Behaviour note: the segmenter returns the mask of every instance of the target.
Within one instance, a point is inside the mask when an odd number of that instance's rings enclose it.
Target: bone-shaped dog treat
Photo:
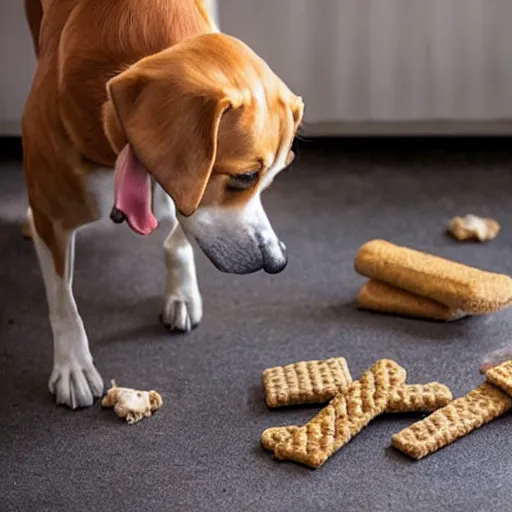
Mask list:
[[[384,282],[395,287],[430,299],[467,314],[482,314],[494,312],[512,304],[512,278],[505,275],[488,272],[456,262],[390,243],[383,240],[374,240],[363,245],[358,252],[355,262],[355,268],[361,275]]]
[[[415,423],[396,434],[392,438],[392,445],[399,450],[413,458],[418,460],[452,443],[476,429],[500,416],[512,408],[512,398],[501,390],[488,383],[484,383],[463,397],[457,399],[446,406],[436,411],[424,419]]]
[[[447,230],[449,234],[459,241],[476,240],[480,242],[484,242],[492,240],[497,236],[500,230],[500,225],[496,220],[489,218],[483,218],[470,214],[469,214],[463,217],[454,217],[448,224]]]
[[[486,372],[487,380],[492,384],[499,388],[505,392],[512,397],[512,359],[499,365],[492,367]]]
[[[274,451],[275,447],[280,444],[289,441],[293,434],[298,431],[301,427],[294,425],[287,425],[289,426],[273,427],[269,428],[264,431],[261,436],[261,443],[264,449],[270,451]]]
[[[358,308],[385,313],[443,321],[451,321],[460,319],[466,315],[460,310],[456,308],[452,308],[428,298],[405,291],[375,279],[371,279],[363,285],[358,295],[357,302]]]
[[[155,411],[161,408],[163,401],[161,395],[154,390],[148,391],[142,391],[129,388],[117,387],[116,383],[112,379],[111,386],[101,403],[103,407],[113,407],[118,417],[123,418],[130,424],[136,423],[146,417],[149,417]]]
[[[318,415],[305,425],[294,431],[290,437],[275,447],[274,454],[276,458],[283,460],[292,460],[317,469],[332,455],[363,429],[374,418],[385,411],[391,394],[405,384],[406,376],[406,371],[394,361],[384,359],[379,361],[362,375],[360,379],[352,383],[344,394],[337,395]]]
[[[384,413],[431,412],[449,403],[453,398],[450,389],[446,386],[436,382],[423,385],[406,385],[392,393]],[[296,426],[272,427],[265,430],[261,437],[262,446],[269,451],[273,451],[276,445],[285,441],[300,427]]]
[[[298,362],[266,369],[263,373],[263,382],[266,402],[269,407],[282,407],[292,405],[321,404],[326,403],[340,393],[344,393],[352,382],[352,378],[345,358],[339,357],[322,360],[314,360]],[[395,392],[390,399],[386,412],[430,412],[449,403],[452,399],[452,394],[448,387],[439,383],[434,382],[422,385],[407,385]]]
[[[352,382],[351,376],[345,358],[340,357],[324,360],[303,361],[267,369],[263,372],[263,383],[266,402],[269,408],[274,408],[292,405],[300,405],[326,402],[339,392],[345,391]]]

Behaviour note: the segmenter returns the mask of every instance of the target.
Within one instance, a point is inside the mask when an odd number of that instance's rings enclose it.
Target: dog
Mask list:
[[[114,222],[125,222],[139,235],[149,235],[163,218],[171,221],[173,227],[164,244],[167,275],[162,320],[171,329],[190,332],[202,319],[202,301],[198,286],[192,244],[194,240],[214,265],[223,272],[245,274],[263,270],[269,273],[281,272],[287,263],[286,249],[275,233],[260,202],[260,194],[293,159],[292,144],[303,117],[304,104],[255,52],[239,39],[218,32],[201,0],[25,0],[26,13],[38,62],[22,118],[23,164],[29,206],[28,218],[45,287],[54,344],[53,368],[48,385],[57,402],[73,409],[89,406],[104,393],[103,379],[95,368],[84,326],[72,294],[75,232],[109,215]]]

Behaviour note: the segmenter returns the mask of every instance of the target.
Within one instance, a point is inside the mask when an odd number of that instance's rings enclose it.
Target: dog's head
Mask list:
[[[220,34],[208,34],[190,40],[138,62],[108,82],[109,99],[104,110],[105,131],[113,147],[119,154],[116,176],[116,210],[138,233],[147,234],[157,226],[151,211],[149,176],[153,177],[173,200],[185,232],[194,238],[211,261],[221,270],[234,273],[248,273],[263,269],[270,273],[280,271],[286,264],[285,247],[277,238],[261,205],[260,194],[271,183],[275,175],[293,161],[292,143],[303,114],[303,103],[272,71],[267,64],[243,43],[232,37]]]

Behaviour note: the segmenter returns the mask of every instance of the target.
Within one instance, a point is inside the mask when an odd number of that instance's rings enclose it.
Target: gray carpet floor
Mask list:
[[[512,511],[512,416],[503,417],[447,448],[417,463],[390,448],[390,436],[418,418],[413,415],[380,417],[317,472],[292,463],[278,463],[259,446],[259,436],[266,427],[305,422],[317,412],[315,407],[270,412],[263,402],[261,375],[266,367],[302,360],[346,356],[355,377],[382,356],[392,358],[407,368],[410,382],[442,381],[459,396],[483,381],[478,371],[479,360],[487,351],[512,341],[512,311],[446,324],[373,314],[356,310],[353,302],[363,280],[352,268],[358,246],[373,238],[383,238],[494,271],[512,273],[512,153],[507,152],[508,141],[487,142],[335,141],[301,142],[299,162],[277,179],[264,198],[271,221],[290,252],[288,269],[278,275],[229,276],[217,272],[201,253],[196,256],[206,316],[199,328],[188,335],[171,335],[157,322],[165,275],[161,247],[166,225],[149,238],[139,238],[124,227],[105,222],[78,234],[74,292],[88,333],[97,366],[107,383],[113,377],[121,385],[161,390],[166,404],[155,416],[129,427],[99,405],[76,412],[54,406],[46,387],[52,363],[50,331],[43,287],[32,244],[21,239],[19,223],[25,208],[20,164],[15,153],[4,152],[0,173],[0,508],[4,512],[107,511],[335,511]],[[470,213],[496,217],[504,226],[498,238],[488,245],[457,244],[444,235],[444,225],[453,215]]]

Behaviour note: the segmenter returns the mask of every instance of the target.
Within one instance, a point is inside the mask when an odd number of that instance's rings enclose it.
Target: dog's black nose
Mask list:
[[[264,271],[269,274],[275,274],[279,273],[284,270],[287,265],[288,261],[286,255],[284,258],[274,262],[266,263],[265,262]]]
[[[284,270],[288,262],[286,250],[286,246],[280,240],[279,244],[282,254],[278,257],[270,257],[267,255],[265,255],[264,260],[264,264],[263,268],[265,272],[271,274],[275,274],[279,273]]]
[[[118,224],[122,223],[126,220],[126,216],[122,211],[118,209],[114,206],[111,211],[110,215],[110,219],[115,223]]]

